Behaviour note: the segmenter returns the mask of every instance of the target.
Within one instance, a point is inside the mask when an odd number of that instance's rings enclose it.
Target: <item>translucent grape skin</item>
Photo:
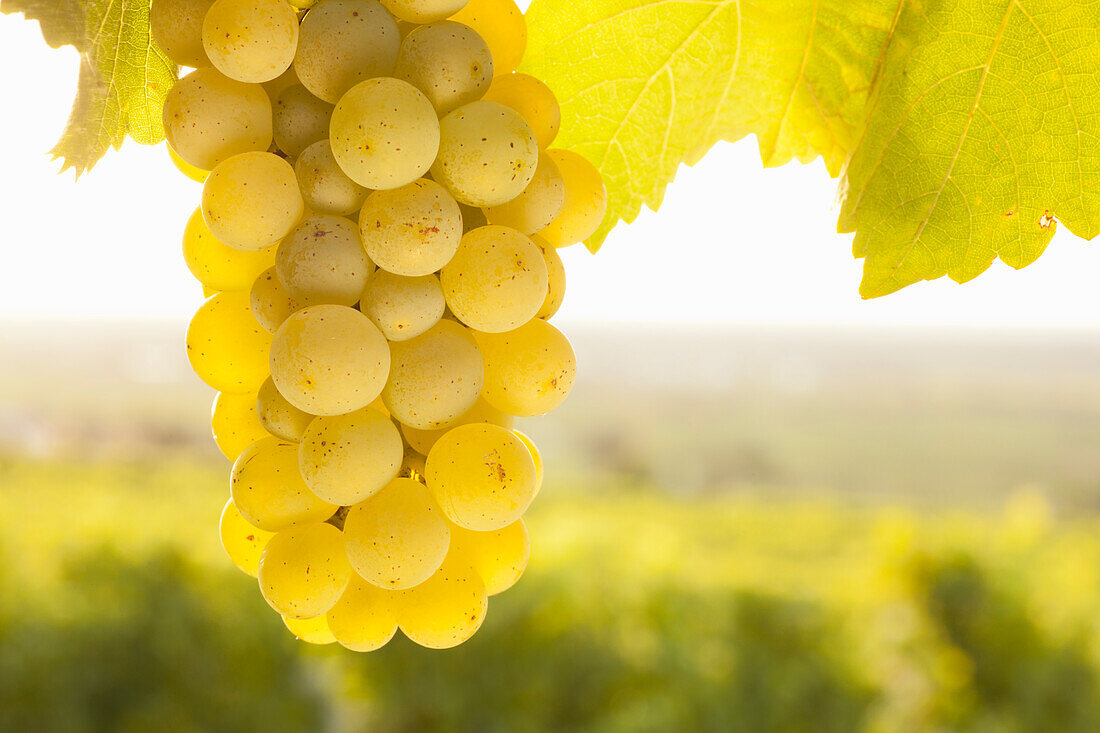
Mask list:
[[[334,305],[319,305],[305,308],[290,316],[276,332],[271,348],[271,374],[279,391],[293,405],[306,412],[316,415],[335,415],[349,413],[367,406],[380,394],[390,371],[390,352],[384,337],[365,315],[349,307]]]
[[[201,209],[196,209],[188,220],[183,237],[183,257],[188,268],[200,283],[216,291],[229,291],[248,290],[261,272],[274,265],[275,255],[274,249],[246,252],[228,246],[216,238],[204,221]]]
[[[247,83],[260,83],[270,81],[280,76],[292,63],[297,45],[299,28],[296,12],[285,0],[215,0],[205,16],[202,35],[204,49],[212,64],[228,77]]]
[[[560,129],[561,121],[560,106],[554,94],[545,83],[535,77],[520,73],[496,75],[483,99],[499,103],[509,107],[521,114],[531,127],[542,149],[548,148],[556,138]]]
[[[218,393],[212,405],[211,425],[213,436],[219,449],[230,462],[235,462],[242,452],[255,442],[270,435],[259,419],[257,411],[257,395],[252,393],[235,394],[229,393]]]
[[[545,471],[542,455],[531,439],[525,434],[517,430],[513,430],[514,434],[520,439],[531,454],[534,461],[536,472],[536,487],[535,496],[536,498],[541,491],[544,479]]]
[[[283,616],[299,619],[311,619],[326,613],[341,597],[352,575],[352,570],[344,550],[344,539],[340,530],[328,523],[315,523],[281,531],[269,540],[261,558],[258,575],[261,592],[271,607]]]
[[[448,263],[459,246],[463,229],[461,209],[442,185],[427,179],[419,179],[399,188],[383,191],[376,191],[368,196],[359,217],[360,237],[367,254],[381,268],[394,274],[414,277],[432,274]]]
[[[447,523],[428,490],[422,483],[406,478],[397,478],[380,491],[351,509],[345,520],[344,530],[347,554],[352,566],[361,577],[378,586],[393,590],[412,588],[424,582],[435,573],[443,562],[450,545],[450,531]]]
[[[301,83],[292,64],[292,66],[277,78],[262,84],[262,86],[268,95],[273,106],[280,94],[288,88],[297,85]]]
[[[485,370],[484,398],[495,407],[506,413],[518,416],[529,417],[545,414],[560,405],[571,391],[576,375],[576,359],[574,351],[565,336],[556,327],[541,319],[535,319],[515,330],[499,334],[474,333],[484,358]]]
[[[354,572],[344,593],[326,615],[329,627],[338,642],[344,647],[357,652],[369,652],[382,648],[392,639],[397,630],[403,594],[398,591],[387,590],[370,583]]]
[[[360,308],[379,328],[389,341],[404,341],[420,335],[438,323],[445,311],[446,305],[439,279],[434,275],[426,275],[419,277],[405,277],[380,270],[371,276],[362,294]]]
[[[336,512],[338,506],[323,501],[309,490],[298,470],[298,444],[272,437],[255,442],[238,457],[231,472],[231,493],[234,504],[246,521],[260,529],[277,532],[291,526],[325,521]]]
[[[476,101],[453,110],[439,122],[440,131],[438,154],[431,168],[433,178],[447,188],[460,203],[482,207],[498,206],[512,200],[523,192],[534,176],[539,156],[538,143],[529,125],[516,111],[494,102]]]
[[[188,163],[179,156],[170,146],[166,144],[166,148],[170,159],[173,164],[184,176],[199,183],[204,183],[210,172],[198,168]]]
[[[391,368],[389,379],[382,391],[383,402],[393,417],[406,425],[421,429],[434,429],[450,425],[474,406],[482,389],[484,368],[477,343],[469,331],[454,321],[443,319],[430,330],[414,339],[390,344]]]
[[[428,171],[439,150],[440,123],[430,102],[420,91],[406,82],[391,78],[375,78],[360,83],[347,92],[337,104],[330,123],[330,143],[335,159],[345,174],[359,185],[376,190],[397,188],[412,183]]]
[[[272,266],[259,275],[254,282],[250,292],[250,303],[253,314],[262,327],[271,333],[275,333],[282,324],[292,315],[311,304],[291,297],[276,275],[276,268]]]
[[[167,142],[185,162],[202,170],[211,171],[222,161],[239,154],[255,151],[266,151],[272,143],[272,109],[270,99],[261,87],[231,80],[213,68],[200,68],[181,78],[172,88],[165,99],[163,120]]]
[[[483,332],[498,333],[515,329],[534,318],[544,302],[548,289],[548,275],[545,260],[532,240],[514,229],[491,225],[466,233],[454,258],[441,270],[441,282],[447,304],[455,316],[466,325]]]
[[[154,41],[171,61],[178,65],[196,68],[210,66],[210,61],[203,47],[202,40],[202,24],[207,12],[215,0],[153,0],[149,10],[150,33]]]
[[[270,376],[261,387],[257,395],[256,408],[260,422],[270,434],[291,442],[299,442],[314,417],[290,404],[277,390]]]
[[[449,520],[458,526],[475,531],[494,531],[505,527],[520,519],[533,499],[536,487],[536,475],[533,457],[520,439],[507,429],[486,423],[476,423],[459,426],[449,431],[436,442],[427,456],[426,477],[428,488]]]
[[[487,609],[487,596],[484,584],[473,568],[461,559],[448,557],[441,568],[426,582],[404,593],[399,626],[403,633],[412,641],[427,648],[444,649],[455,647],[472,637],[483,623]]]
[[[463,8],[450,17],[451,20],[471,27],[485,40],[491,52],[496,75],[501,76],[512,73],[518,68],[526,50],[527,40],[527,27],[523,13],[513,0],[470,0]]]
[[[297,179],[306,207],[314,213],[346,216],[358,211],[363,205],[370,191],[351,180],[340,168],[332,154],[327,138],[309,146],[298,157],[294,166]]]
[[[321,0],[307,14],[301,25],[298,47],[294,62],[294,67],[302,84],[317,97],[333,104],[355,85],[371,78],[392,76],[400,45],[400,34],[392,15],[375,0]]]
[[[563,303],[566,291],[566,273],[563,261],[558,251],[538,235],[532,235],[531,239],[539,249],[543,256],[547,267],[548,275],[548,290],[544,301],[537,315],[538,318],[549,319],[555,315]]]
[[[444,115],[460,106],[480,99],[489,88],[493,78],[493,64],[489,49],[482,38],[472,29],[459,23],[445,21],[417,27],[402,40],[394,76],[411,84],[424,93],[431,102],[439,115]]]
[[[304,206],[293,170],[288,162],[276,155],[264,152],[250,152],[235,156],[219,164],[211,173],[203,187],[202,208],[204,219],[215,236],[230,246],[247,251],[261,250],[274,245],[287,235],[304,214]]]
[[[273,107],[273,135],[276,146],[291,159],[295,159],[309,146],[319,141],[327,139],[329,123],[334,106],[314,96],[303,86],[299,84],[288,87],[279,94]]]
[[[420,24],[431,23],[442,20],[456,13],[466,4],[467,0],[383,0],[383,5],[396,17],[409,23]]]
[[[457,421],[449,427],[433,430],[422,430],[402,425],[401,431],[410,447],[419,453],[425,456],[429,453],[431,448],[448,430],[461,425],[477,423],[487,423],[500,426],[512,430],[514,423],[514,417],[498,410],[480,397],[475,405]]]
[[[526,188],[514,199],[498,206],[485,208],[486,219],[491,223],[510,227],[526,235],[531,235],[547,227],[559,214],[564,204],[565,198],[564,180],[556,163],[544,150],[539,156],[539,160],[534,176]]]
[[[214,295],[201,306],[192,319],[187,332],[186,343],[188,359],[196,375],[211,387],[220,392],[241,393],[257,391],[268,374],[267,353],[271,343],[271,335],[258,324],[252,314],[247,292],[225,292]]]
[[[557,216],[548,226],[537,233],[557,249],[584,241],[597,231],[605,216],[607,207],[607,194],[600,172],[586,159],[573,151],[553,149],[547,151],[547,155],[557,164],[564,183],[565,197],[563,205]]]
[[[488,596],[498,595],[515,585],[527,567],[530,554],[529,534],[522,519],[502,529],[489,532],[475,532],[452,526],[452,553],[470,564],[483,582]]]
[[[267,543],[274,534],[257,528],[247,522],[230,499],[225,504],[219,523],[219,534],[223,548],[232,562],[242,571],[252,577],[257,576],[261,555]]]
[[[403,458],[403,444],[398,430],[387,416],[370,406],[346,415],[318,417],[304,431],[299,448],[299,469],[306,483],[314,493],[327,501],[344,506],[350,506],[366,500],[389,484],[398,474]]]
[[[292,298],[316,304],[330,304],[351,306],[358,302],[374,266],[363,249],[356,224],[346,218],[325,215],[311,217],[303,221],[279,244],[276,256],[276,270],[279,280]]]
[[[329,626],[326,615],[322,615],[309,619],[298,619],[282,616],[284,623],[288,630],[299,640],[311,644],[321,646],[336,643],[336,639]]]

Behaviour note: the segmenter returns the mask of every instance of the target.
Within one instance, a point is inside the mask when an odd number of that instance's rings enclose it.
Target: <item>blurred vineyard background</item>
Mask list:
[[[533,553],[529,572],[515,589],[492,600],[485,628],[455,652],[428,652],[399,638],[379,654],[365,656],[295,643],[249,580],[222,558],[215,525],[227,492],[227,467],[206,433],[210,395],[187,371],[179,323],[32,322],[0,326],[0,731],[736,731],[1001,732],[1100,731],[1100,341],[1071,335],[769,330],[675,332],[573,329],[583,375],[572,399],[557,414],[522,424],[543,448],[550,469],[546,487],[530,517]]]

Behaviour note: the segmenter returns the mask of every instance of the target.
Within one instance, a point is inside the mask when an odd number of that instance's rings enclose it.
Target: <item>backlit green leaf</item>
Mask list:
[[[62,138],[51,153],[63,160],[63,169],[73,168],[78,176],[91,168],[110,149],[120,146],[128,134],[140,143],[153,144],[163,139],[161,108],[165,97],[176,77],[176,68],[152,42],[149,29],[149,0],[3,0],[2,12],[24,12],[28,17],[40,20],[45,38],[50,45],[72,44],[82,51],[77,98]]]
[[[918,281],[948,275],[961,283],[982,274],[998,256],[1011,267],[1025,267],[1042,253],[1053,235],[1057,218],[1077,235],[1092,238],[1100,232],[1100,3],[1059,0],[956,0],[906,8],[900,23],[910,31],[905,42],[891,44],[864,137],[854,150],[842,184],[841,231],[855,231],[855,255],[866,258],[862,294],[868,298],[886,294]]]

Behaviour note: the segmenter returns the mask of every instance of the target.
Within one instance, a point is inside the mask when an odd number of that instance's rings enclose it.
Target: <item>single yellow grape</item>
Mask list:
[[[276,244],[287,235],[303,216],[304,205],[293,169],[285,160],[274,154],[265,152],[250,152],[235,156],[219,164],[211,173],[203,187],[202,208],[204,218],[211,231],[224,243],[241,250],[261,250]]]
[[[401,425],[401,431],[409,445],[420,454],[426,456],[436,441],[452,428],[461,425],[476,423],[488,423],[510,429],[514,426],[514,417],[498,410],[480,397],[473,407],[452,425],[445,428],[430,430],[422,430],[405,425]]]
[[[482,38],[469,27],[458,23],[445,21],[421,26],[410,32],[403,40],[394,73],[395,77],[408,82],[424,93],[431,102],[439,115],[444,115],[460,106],[480,99],[488,89],[493,79],[493,64],[489,49]]]
[[[398,474],[403,456],[403,446],[399,431],[387,416],[370,407],[345,415],[317,417],[304,431],[299,449],[299,469],[306,483],[315,494],[331,503],[348,506],[364,501],[388,485]]]
[[[394,18],[375,0],[321,0],[306,16],[301,25],[299,42],[294,65],[302,84],[317,97],[334,104],[355,85],[370,78],[391,76],[396,62],[400,43],[400,35]]]
[[[259,528],[274,532],[293,526],[325,521],[336,512],[338,506],[323,501],[310,491],[299,473],[297,444],[269,436],[254,443],[240,455],[234,465],[231,476],[231,491],[233,502],[246,521]]]
[[[257,277],[275,262],[275,248],[250,252],[238,250],[223,243],[215,237],[206,224],[200,209],[196,209],[188,220],[183,237],[183,254],[186,265],[195,277],[205,286],[217,291],[248,291]]]
[[[213,401],[211,423],[213,436],[219,449],[228,460],[234,463],[242,452],[255,442],[269,435],[259,418],[257,410],[257,395],[252,393],[235,394],[229,393],[219,393]]]
[[[180,157],[170,145],[166,144],[166,148],[170,159],[177,169],[188,178],[199,183],[204,183],[206,179],[209,175],[209,171],[200,169],[188,163]]]
[[[440,124],[430,101],[418,90],[406,82],[392,78],[375,78],[360,83],[347,92],[337,103],[330,125],[330,143],[335,159],[345,173],[358,184],[373,189],[394,189],[413,182],[428,172],[439,149]]]
[[[152,38],[168,58],[177,65],[197,68],[211,65],[203,47],[202,40],[202,29],[203,21],[214,0],[153,0],[149,9],[149,27]]]
[[[212,64],[226,76],[243,82],[260,83],[274,80],[287,70],[293,61],[298,42],[299,27],[296,11],[284,0],[216,0],[207,13],[203,23],[203,46]]]
[[[523,13],[513,0],[471,0],[449,19],[471,27],[485,40],[491,52],[494,64],[494,71],[498,76],[512,73],[518,68],[526,50],[527,40],[527,27]]]
[[[420,179],[392,190],[376,191],[368,196],[359,217],[360,236],[366,252],[377,266],[394,274],[414,277],[432,274],[445,265],[457,251],[462,235],[462,213],[457,203],[442,185],[427,179]]]
[[[561,210],[565,200],[565,188],[562,176],[555,161],[543,150],[539,155],[539,161],[533,178],[526,188],[515,198],[501,205],[485,208],[485,214],[490,223],[513,228],[529,236],[547,227],[557,216]]]
[[[607,210],[607,194],[600,172],[586,159],[573,151],[552,149],[546,153],[557,164],[564,183],[565,196],[563,205],[559,213],[549,225],[538,232],[548,243],[559,248],[582,242],[596,232],[603,220]]]
[[[403,594],[398,591],[387,590],[370,583],[354,572],[345,591],[338,602],[329,610],[326,616],[329,627],[337,641],[343,646],[353,651],[366,652],[377,650],[386,645],[396,633]]]
[[[350,307],[335,305],[319,305],[305,308],[291,315],[277,331],[271,346],[271,375],[280,393],[293,405],[313,415],[336,415],[352,412],[370,404],[381,392],[390,370],[390,352],[385,338],[366,316]]]
[[[343,217],[323,215],[310,217],[299,224],[279,245],[276,256],[276,270],[279,280],[293,298],[315,304],[330,304],[351,306],[357,303],[374,268],[360,241],[357,224]]]
[[[247,522],[230,499],[225,503],[219,524],[219,532],[222,545],[229,558],[240,570],[253,577],[257,576],[260,558],[267,543],[275,533],[259,529]]]
[[[330,628],[325,614],[309,619],[297,619],[285,616],[282,617],[285,625],[298,640],[315,645],[328,645],[336,642],[336,638]]]
[[[560,254],[541,237],[537,235],[532,235],[531,239],[539,249],[543,256],[548,270],[548,291],[545,299],[537,315],[538,318],[549,319],[555,315],[563,303],[566,291],[566,271]]]
[[[344,549],[344,538],[340,530],[328,523],[314,523],[281,531],[269,540],[260,561],[258,578],[262,594],[272,608],[284,616],[300,619],[314,618],[327,612],[341,597],[353,572]]]
[[[488,596],[496,595],[509,589],[520,579],[528,564],[530,552],[529,536],[524,521],[520,519],[505,528],[489,532],[475,532],[458,527],[452,526],[452,553],[470,564],[483,582]]]
[[[414,24],[422,24],[431,23],[445,19],[461,9],[466,4],[467,0],[382,0],[382,4],[395,16],[403,21]]]
[[[536,473],[536,481],[535,498],[540,493],[543,483],[545,472],[543,459],[541,453],[530,438],[525,434],[517,430],[512,430],[520,439],[531,454],[534,462]]]
[[[476,341],[468,330],[454,321],[443,319],[427,332],[411,340],[390,343],[391,367],[388,381],[382,391],[382,400],[392,416],[404,424],[421,429],[434,429],[451,424],[473,407],[481,391],[483,380],[483,363]]]
[[[379,270],[371,276],[363,292],[360,307],[390,341],[404,341],[420,335],[438,323],[444,313],[446,305],[439,279],[434,275],[426,275],[419,277],[406,277]]]
[[[263,328],[273,333],[293,314],[306,307],[310,304],[292,297],[279,280],[274,265],[260,274],[254,282],[250,291],[250,303],[254,316]]]
[[[216,390],[223,392],[240,393],[257,391],[268,374],[268,351],[271,345],[271,334],[264,330],[252,315],[247,292],[222,292],[211,297],[201,306],[192,319],[187,332],[186,345],[188,359],[197,376]]]
[[[560,129],[561,121],[560,106],[554,94],[545,83],[535,77],[521,73],[496,75],[484,97],[485,101],[493,101],[509,107],[520,113],[532,128],[541,148],[545,149],[554,141]]]
[[[411,588],[424,582],[438,570],[446,555],[450,544],[450,531],[447,523],[427,488],[419,482],[408,478],[397,478],[371,497],[351,508],[345,520],[344,532],[348,557],[352,566],[360,576],[380,587],[396,590]]]
[[[522,193],[534,176],[539,157],[538,143],[529,125],[516,111],[494,102],[476,101],[454,110],[440,120],[438,154],[431,168],[433,178],[447,188],[459,202],[474,206],[487,207],[504,204]]]
[[[519,519],[531,503],[536,490],[536,472],[532,456],[520,439],[508,429],[485,423],[474,423],[453,428],[435,442],[427,457],[426,466],[427,485],[449,520],[462,527],[476,531],[490,531],[503,528]]]
[[[400,612],[399,628],[411,641],[428,648],[443,649],[455,647],[472,637],[483,623],[487,609],[487,596],[484,584],[472,566],[458,558],[448,558],[440,569],[426,583],[405,592]]]
[[[272,107],[268,96],[261,87],[231,80],[213,68],[200,68],[181,78],[168,93],[163,107],[163,122],[168,143],[185,162],[202,170],[211,171],[220,163],[236,155],[254,151],[266,151],[272,143]]]
[[[319,141],[327,139],[329,123],[334,106],[315,97],[303,86],[299,84],[287,88],[279,94],[273,108],[273,135],[276,146],[291,159],[296,158],[309,146]]]
[[[298,157],[294,166],[297,179],[306,207],[318,214],[326,214],[346,216],[352,214],[361,208],[370,191],[351,180],[340,168],[332,154],[327,138],[309,146]]]
[[[277,390],[270,376],[262,385],[257,396],[257,414],[262,424],[270,434],[288,441],[299,442],[314,417],[290,404]]]
[[[548,275],[545,260],[532,240],[518,231],[507,227],[490,225],[467,233],[454,257],[441,271],[441,282],[448,307],[457,318],[468,326],[479,331],[496,333],[513,330],[534,318],[544,302],[548,289]]]
[[[506,413],[523,417],[537,416],[551,411],[563,402],[572,388],[576,377],[576,356],[568,340],[556,327],[541,319],[535,319],[515,330],[499,334],[475,333],[484,358],[485,370],[484,396],[493,405]]]

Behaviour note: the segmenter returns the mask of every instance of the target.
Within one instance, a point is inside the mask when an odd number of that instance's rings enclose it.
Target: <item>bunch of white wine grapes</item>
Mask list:
[[[173,61],[192,68],[168,94],[163,117],[173,162],[202,185],[201,203],[184,230],[184,259],[208,295],[187,331],[187,352],[196,374],[218,392],[211,417],[215,441],[234,466],[220,528],[224,548],[238,568],[257,578],[264,599],[304,641],[369,652],[386,644],[398,630],[423,647],[450,648],[472,637],[486,616],[487,598],[513,586],[528,565],[529,543],[523,515],[541,488],[544,467],[533,443],[514,428],[514,418],[543,415],[563,402],[575,381],[575,355],[566,337],[548,321],[562,304],[566,276],[557,249],[588,239],[605,217],[606,193],[599,172],[577,153],[550,148],[561,124],[558,103],[546,84],[516,71],[527,41],[523,14],[509,0],[152,0],[152,33]]]

